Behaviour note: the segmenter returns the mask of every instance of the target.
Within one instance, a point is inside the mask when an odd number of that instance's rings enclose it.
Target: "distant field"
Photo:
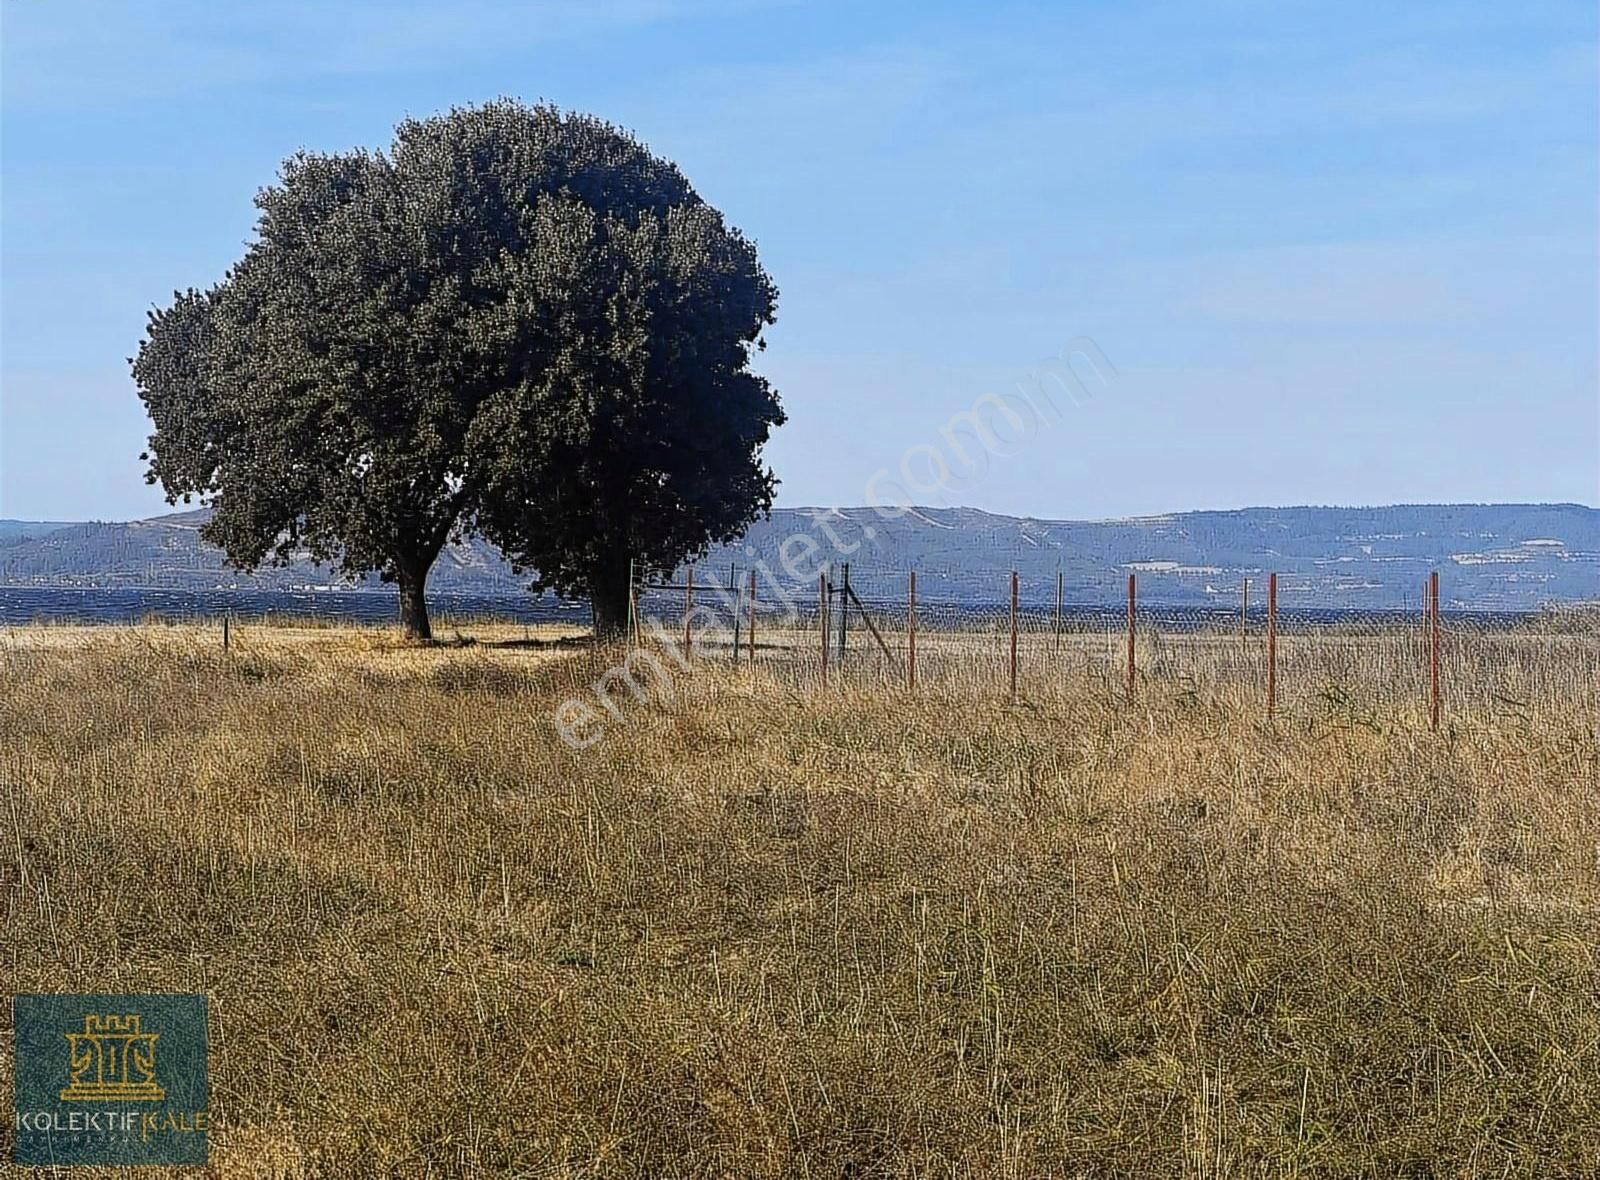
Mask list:
[[[1592,636],[1480,635],[1449,649],[1453,692],[1440,734],[1429,733],[1413,634],[1290,642],[1282,714],[1262,717],[1255,649],[1222,636],[1141,636],[1136,698],[1125,702],[1115,636],[1033,637],[1016,703],[1008,700],[1004,643],[992,633],[923,637],[923,683],[911,694],[894,659],[853,647],[845,683],[822,681],[812,633],[763,634],[753,668],[718,648],[603,718],[603,738],[582,751],[562,743],[550,719],[564,699],[586,701],[622,653],[571,646],[569,629],[459,624],[439,628],[443,646],[410,648],[379,629],[240,626],[224,653],[216,626],[30,627],[0,630],[0,967],[12,991],[202,991],[212,996],[214,1160],[221,1175],[842,1176],[1584,1176],[1600,1174],[1600,773]]]

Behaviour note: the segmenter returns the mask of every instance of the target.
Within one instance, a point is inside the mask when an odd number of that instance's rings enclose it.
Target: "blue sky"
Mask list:
[[[864,502],[867,483],[985,393],[1007,393],[1075,338],[1090,337],[1117,368],[1116,382],[940,497],[1006,512],[1076,518],[1260,504],[1571,500],[1600,504],[1600,410],[1596,366],[1597,16],[1592,2],[1553,3],[791,4],[704,0],[535,3],[106,3],[16,0],[3,6],[3,124],[0,128],[0,517],[121,518],[165,510],[137,460],[148,428],[125,368],[151,305],[220,276],[251,233],[253,193],[293,150],[385,145],[395,120],[505,93],[592,111],[634,130],[753,238],[783,294],[761,367],[782,389],[791,419],[768,448],[784,505]]]

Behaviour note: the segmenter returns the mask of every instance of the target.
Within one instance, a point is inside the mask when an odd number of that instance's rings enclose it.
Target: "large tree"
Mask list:
[[[534,587],[591,597],[598,631],[615,631],[626,617],[628,569],[663,570],[738,532],[770,506],[774,479],[759,450],[783,416],[775,392],[747,366],[774,314],[776,293],[751,244],[697,196],[677,168],[619,130],[589,117],[502,100],[400,125],[389,153],[297,154],[259,196],[256,240],[215,288],[178,294],[170,307],[153,312],[132,371],[153,423],[148,476],[174,501],[198,496],[215,510],[203,533],[243,569],[306,551],[354,576],[373,571],[398,584],[406,633],[428,636],[424,581],[449,538],[481,532],[534,575]]]

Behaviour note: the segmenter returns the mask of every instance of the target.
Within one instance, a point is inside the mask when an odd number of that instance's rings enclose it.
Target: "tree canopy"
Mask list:
[[[591,598],[599,631],[617,630],[626,619],[629,566],[659,572],[737,535],[770,505],[775,482],[759,451],[783,415],[775,390],[748,366],[775,314],[776,290],[748,241],[695,193],[678,169],[620,130],[592,117],[503,100],[400,124],[388,153],[296,154],[258,198],[256,238],[215,288],[181,293],[152,315],[132,371],[153,424],[147,477],[174,501],[198,496],[215,510],[203,533],[243,569],[306,551],[354,576],[374,571],[398,584],[407,633],[428,635],[424,588],[428,570],[450,537],[481,533],[533,576],[533,586]]]

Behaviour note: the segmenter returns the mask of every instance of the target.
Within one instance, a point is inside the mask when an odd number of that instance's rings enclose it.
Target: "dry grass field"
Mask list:
[[[882,677],[826,686],[773,662],[706,661],[577,751],[559,741],[550,716],[563,697],[582,697],[616,654],[541,642],[556,636],[473,627],[474,645],[407,649],[380,631],[243,627],[225,654],[213,629],[155,627],[18,629],[0,634],[0,971],[7,991],[201,991],[212,996],[213,1171],[224,1176],[1582,1177],[1600,1175],[1600,781],[1591,643],[1528,656],[1527,698],[1454,700],[1442,732],[1430,734],[1421,697],[1366,709],[1360,682],[1297,694],[1269,725],[1251,692],[1151,667],[1131,708],[1090,665],[1030,676],[1017,704],[995,677],[939,675],[914,696]]]

